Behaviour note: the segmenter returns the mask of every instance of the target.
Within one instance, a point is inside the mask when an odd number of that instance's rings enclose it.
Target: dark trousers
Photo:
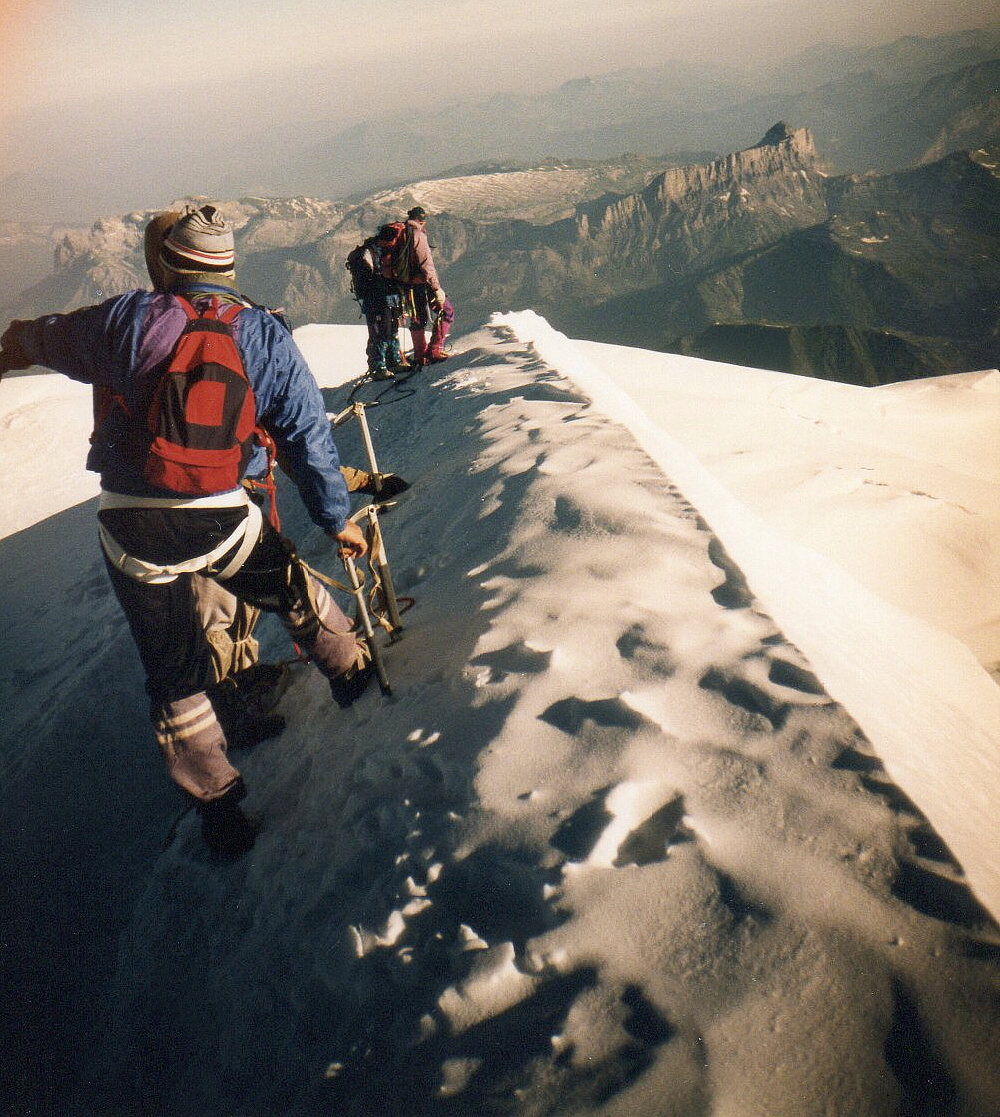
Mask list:
[[[211,653],[192,589],[191,575],[180,575],[170,583],[139,583],[108,564],[110,580],[126,617],[144,668],[154,729],[172,777],[185,791],[204,801],[222,796],[240,777],[226,757],[228,742],[205,690],[216,680]],[[278,616],[294,641],[306,652],[326,678],[334,678],[356,662],[357,644],[350,622],[317,579],[297,561],[293,545],[265,520],[256,546],[239,572],[223,583],[237,598]],[[129,534],[142,535],[139,524],[146,511],[131,509]],[[149,521],[152,535],[171,517],[159,513]]]

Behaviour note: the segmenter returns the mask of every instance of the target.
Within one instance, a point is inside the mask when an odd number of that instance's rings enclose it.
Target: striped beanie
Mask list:
[[[214,205],[206,204],[198,208],[189,206],[164,237],[159,261],[168,270],[185,276],[202,275],[220,278],[235,278],[234,236],[232,228]]]

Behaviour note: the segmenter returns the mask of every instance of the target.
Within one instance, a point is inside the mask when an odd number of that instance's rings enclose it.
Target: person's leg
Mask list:
[[[279,534],[265,521],[260,541],[240,571],[225,583],[237,596],[277,615],[296,644],[302,647],[321,672],[330,682],[334,697],[343,705],[339,692],[344,682],[356,672],[364,650],[352,629],[352,624],[319,580],[310,573],[298,559],[292,542]]]
[[[446,299],[437,314],[431,336],[430,342],[426,356],[429,361],[434,362],[445,360],[447,356],[444,345],[454,319],[454,308],[452,303]]]
[[[213,659],[216,682],[253,666],[259,659],[259,646],[252,634],[260,611],[240,601],[216,580],[195,573],[191,578],[191,588],[196,612],[200,618]]]
[[[387,331],[387,362],[390,369],[395,372],[400,372],[408,370],[410,366],[401,350],[399,334],[403,319],[403,310],[402,299],[399,293],[394,290],[387,293],[387,308],[388,312]]]
[[[395,372],[401,372],[406,371],[411,367],[409,362],[404,356],[401,350],[398,334],[394,331],[393,335],[389,342],[387,363],[391,370]]]
[[[235,784],[240,774],[226,758],[227,742],[205,690],[215,682],[215,664],[195,602],[190,577],[183,575],[167,583],[151,584],[135,581],[108,564],[109,576],[132,633],[145,672],[154,729],[171,778],[187,792],[201,801],[219,797]]]
[[[427,341],[424,326],[420,324],[414,323],[410,328],[412,342],[413,352],[412,364],[416,366],[423,364],[426,358],[427,348]]]
[[[366,350],[367,367],[369,372],[378,371],[384,371],[386,367],[386,355],[383,334],[381,307],[374,301],[370,299],[362,303],[362,310],[366,320],[368,335]]]
[[[428,288],[424,285],[419,285],[410,289],[413,312],[410,329],[413,345],[413,363],[418,366],[424,364],[427,356],[427,342],[426,329],[429,322]]]

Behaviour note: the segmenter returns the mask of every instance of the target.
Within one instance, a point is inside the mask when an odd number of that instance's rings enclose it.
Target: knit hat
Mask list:
[[[165,289],[167,284],[166,277],[160,260],[165,236],[182,215],[181,211],[164,211],[151,218],[144,231],[144,252],[147,271],[155,289],[161,291]]]
[[[214,205],[207,204],[197,208],[190,205],[164,238],[160,258],[161,264],[170,271],[184,276],[201,275],[217,278],[235,278],[235,258],[233,229]]]
[[[427,214],[424,208],[420,206],[416,206],[409,210],[407,214],[408,219],[411,219],[421,221],[425,221],[427,217]]]

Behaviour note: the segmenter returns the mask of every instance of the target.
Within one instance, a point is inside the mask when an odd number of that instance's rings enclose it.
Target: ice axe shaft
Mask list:
[[[377,491],[381,486],[381,477],[376,460],[374,448],[363,404],[355,403],[354,408],[362,433],[371,472],[374,476]]]
[[[369,469],[375,484],[376,494],[382,491],[382,476],[377,463],[374,447],[365,412],[366,406],[364,402],[356,401],[348,408],[336,415],[328,415],[332,425],[336,427],[351,417],[357,418],[360,427],[368,461]]]
[[[403,628],[390,567],[379,522],[377,506],[373,504],[364,509],[369,521],[372,558],[378,570],[381,596],[391,629],[393,639],[398,639]]]
[[[383,694],[390,697],[392,693],[382,658],[378,648],[360,577],[353,557],[345,553],[341,557],[349,578],[364,632],[365,640],[370,652],[376,675]]]

